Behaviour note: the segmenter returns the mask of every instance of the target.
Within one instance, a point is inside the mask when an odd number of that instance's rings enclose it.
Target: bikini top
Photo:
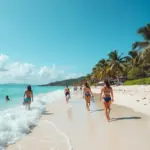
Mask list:
[[[103,89],[105,97],[106,96],[110,96],[111,90],[111,88],[105,87]]]
[[[90,94],[90,89],[89,88],[85,88],[85,90],[84,88],[85,94]],[[88,90],[87,91],[87,89],[88,89]]]

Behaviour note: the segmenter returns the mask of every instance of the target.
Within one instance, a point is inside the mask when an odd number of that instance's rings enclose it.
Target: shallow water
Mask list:
[[[1,85],[0,88],[0,109],[1,107],[0,114],[0,150],[1,150],[6,146],[10,144],[15,143],[15,141],[28,134],[33,127],[37,125],[38,120],[39,120],[41,115],[44,113],[46,105],[54,101],[61,100],[64,95],[63,91],[63,87],[46,87],[32,86],[32,87],[34,94],[34,101],[31,105],[31,109],[30,111],[26,111],[24,106],[22,105],[23,99],[23,95],[26,88],[26,85]],[[10,99],[10,101],[6,102],[5,99],[5,95],[9,95]]]
[[[22,103],[23,99],[24,92],[26,89],[26,85],[25,85],[9,84],[7,85],[0,85],[0,109],[3,109],[10,108]],[[46,93],[54,91],[59,89],[63,89],[63,87],[46,87],[36,86],[32,86],[32,88],[34,95],[36,95],[42,93]],[[10,99],[10,101],[6,101],[5,99],[6,95],[8,95]]]

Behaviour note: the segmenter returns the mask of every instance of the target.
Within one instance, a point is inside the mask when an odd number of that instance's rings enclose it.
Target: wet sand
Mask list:
[[[103,150],[142,150],[140,149],[149,150],[150,148],[150,141],[149,143],[150,135],[150,118],[147,116],[140,113],[135,112],[131,109],[126,107],[116,105],[112,105],[111,110],[111,118],[113,118],[111,122],[107,122],[104,113],[103,105],[99,101],[98,95],[96,93],[95,97],[97,102],[91,104],[91,112],[88,112],[85,107],[85,103],[81,96],[82,95],[73,96],[68,105],[63,98],[62,101],[55,102],[48,106],[46,111],[39,121],[38,126],[33,129],[30,134],[24,137],[19,141],[12,145],[7,148],[7,150],[34,150],[32,149],[41,150],[92,150],[90,149],[98,150],[102,149]]]

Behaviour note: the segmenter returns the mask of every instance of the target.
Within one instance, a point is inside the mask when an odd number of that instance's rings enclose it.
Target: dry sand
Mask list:
[[[145,85],[136,85],[132,86],[113,86],[114,93],[114,97],[115,99],[114,103],[120,105],[125,106],[129,108],[131,108],[138,112],[141,112],[150,116],[150,85],[145,86]],[[100,93],[100,89],[103,87],[99,87],[95,88],[93,86],[92,91],[95,93]]]
[[[71,100],[68,105],[63,101],[59,102],[55,102],[47,107],[47,111],[41,118],[37,127],[34,128],[30,134],[24,137],[14,145],[10,145],[7,150],[65,150],[101,150],[146,150],[150,150],[150,141],[149,143],[150,135],[150,121],[149,117],[144,115],[140,113],[135,112],[131,109],[122,106],[112,105],[111,113],[111,117],[114,118],[112,122],[107,122],[104,115],[103,106],[99,101],[97,94],[95,97],[97,98],[96,103],[91,103],[91,112],[87,112],[85,108],[85,104],[81,96],[77,96],[76,100]]]

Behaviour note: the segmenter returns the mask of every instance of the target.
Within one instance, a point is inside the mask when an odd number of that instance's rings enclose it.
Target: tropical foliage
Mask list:
[[[89,74],[86,76],[86,80],[93,82],[91,83],[95,82],[100,81],[106,78],[113,79],[117,79],[119,82],[119,78],[122,77],[126,77],[129,79],[137,79],[146,77],[150,76],[150,24],[147,24],[147,25],[138,29],[137,32],[138,34],[142,35],[143,39],[143,41],[138,41],[132,44],[132,50],[129,51],[127,56],[122,55],[124,54],[119,54],[117,50],[113,50],[113,51],[109,53],[107,59],[101,59],[93,68],[91,74]]]
[[[139,85],[150,84],[150,78],[144,78],[142,79],[133,80],[129,80],[125,82],[124,81],[124,85]]]

